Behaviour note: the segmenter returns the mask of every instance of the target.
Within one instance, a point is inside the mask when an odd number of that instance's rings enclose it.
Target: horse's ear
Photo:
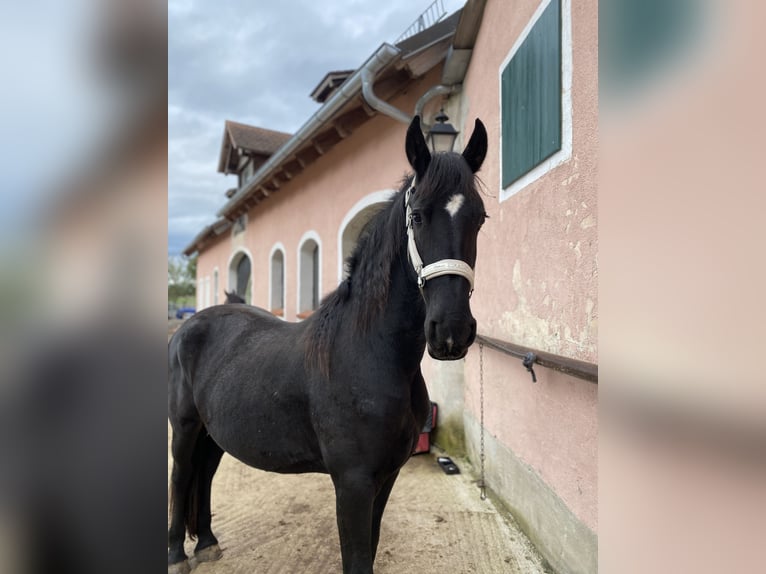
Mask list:
[[[431,156],[424,138],[420,125],[420,116],[416,115],[413,119],[407,131],[405,150],[409,162],[415,172],[418,179],[422,178],[431,160]]]
[[[484,124],[477,118],[475,122],[474,130],[468,143],[462,155],[473,172],[476,173],[480,168],[485,158],[487,152],[488,140],[487,133]]]

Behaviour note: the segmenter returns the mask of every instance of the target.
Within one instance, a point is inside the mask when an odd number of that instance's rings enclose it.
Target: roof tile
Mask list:
[[[230,136],[234,146],[255,152],[259,154],[270,156],[286,142],[291,136],[291,134],[252,126],[235,122],[230,120],[226,120],[226,128]]]

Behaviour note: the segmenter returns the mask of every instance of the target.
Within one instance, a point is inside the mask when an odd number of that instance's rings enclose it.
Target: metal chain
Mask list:
[[[480,365],[480,478],[478,483],[480,490],[480,500],[486,500],[485,467],[485,451],[484,428],[484,372],[483,349],[483,342],[479,341]]]

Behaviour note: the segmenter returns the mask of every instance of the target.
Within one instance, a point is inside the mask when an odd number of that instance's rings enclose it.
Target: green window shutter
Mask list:
[[[561,13],[560,0],[552,0],[548,5],[502,73],[501,80],[502,132],[502,183],[505,188],[556,152],[561,149]]]

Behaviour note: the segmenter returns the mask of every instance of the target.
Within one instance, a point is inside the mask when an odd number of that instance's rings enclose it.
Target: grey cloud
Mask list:
[[[329,70],[357,68],[383,41],[391,42],[431,3],[406,0],[340,0],[321,2],[310,0],[200,2],[175,0],[169,3],[168,18],[169,189],[169,250],[177,253],[206,224],[214,220],[215,213],[224,203],[224,191],[236,183],[216,172],[224,120],[229,119],[294,133],[319,106],[309,98],[310,92]],[[461,6],[461,0],[445,0],[449,12]]]

